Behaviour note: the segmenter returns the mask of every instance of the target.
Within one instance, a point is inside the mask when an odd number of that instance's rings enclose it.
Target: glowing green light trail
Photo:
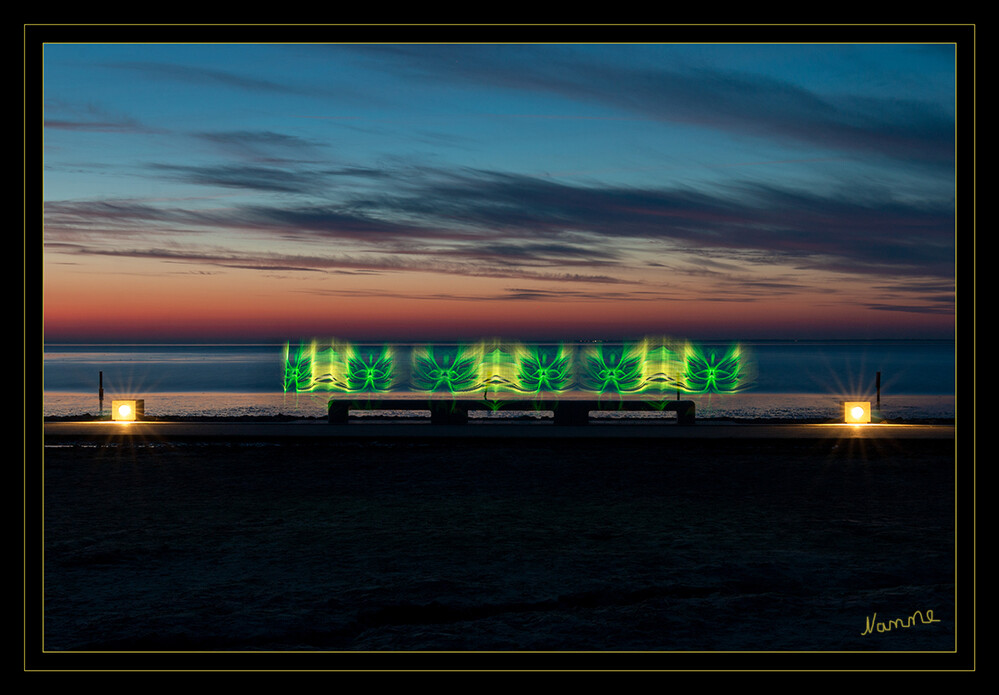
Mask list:
[[[684,382],[684,391],[688,393],[735,393],[744,389],[745,380],[743,379],[744,361],[740,346],[730,347],[719,359],[714,351],[706,352],[691,346],[685,359]]]
[[[632,342],[576,345],[534,345],[498,340],[483,340],[473,344],[401,346],[397,345],[363,346],[335,340],[326,343],[301,341],[296,348],[286,342],[283,353],[283,390],[301,392],[321,390],[354,394],[381,394],[404,391],[455,395],[481,393],[483,398],[503,394],[549,398],[568,393],[642,397],[646,400],[661,401],[669,392],[699,394],[737,393],[751,386],[752,363],[745,349],[737,344],[721,350],[706,350],[689,342],[662,337],[648,337]]]
[[[573,386],[572,353],[566,346],[559,344],[552,353],[536,346],[517,345],[514,349],[514,360],[516,365],[515,378],[515,390],[522,392],[559,394],[569,390]]]
[[[312,368],[315,361],[315,342],[308,346],[301,344],[292,352],[289,344],[285,344],[284,355],[285,370],[282,389],[286,392],[290,390],[297,391],[307,391],[312,390],[313,381],[312,374]]]
[[[580,385],[583,389],[600,394],[611,393],[623,394],[628,393],[640,393],[643,389],[643,364],[645,356],[636,345],[625,344],[621,346],[601,345],[585,349],[581,361]]]
[[[486,386],[482,378],[482,366],[483,362],[480,349],[461,345],[451,350],[438,346],[431,345],[414,348],[412,360],[412,384],[418,390],[432,392],[464,393],[483,390]]]
[[[354,349],[348,356],[346,360],[346,381],[348,390],[352,391],[373,392],[386,392],[391,390],[394,384],[395,366],[393,360],[393,351],[388,345],[379,348],[362,351]]]

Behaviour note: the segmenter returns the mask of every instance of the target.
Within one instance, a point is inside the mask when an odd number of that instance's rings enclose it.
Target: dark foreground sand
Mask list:
[[[461,440],[372,438],[346,441],[135,442],[125,443],[61,440],[44,454],[44,644],[48,651],[235,651],[374,653],[440,658],[425,652],[600,652],[624,651],[636,659],[688,652],[951,652],[955,646],[955,457],[953,440],[905,441],[780,440]],[[933,620],[878,633],[876,623],[916,613]],[[664,663],[629,662],[624,667],[671,667]],[[565,667],[600,667],[601,661],[575,662]]]

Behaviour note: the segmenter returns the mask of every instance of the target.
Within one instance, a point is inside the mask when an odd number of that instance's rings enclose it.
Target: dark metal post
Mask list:
[[[570,401],[559,402],[553,411],[555,425],[566,425],[575,426],[588,425],[589,419],[590,404],[586,402]]]
[[[881,373],[879,370],[876,374],[876,407],[879,412],[880,410],[880,399],[881,377]]]
[[[99,370],[99,417],[103,417],[103,400],[104,396],[103,385],[103,372]]]
[[[331,399],[328,403],[328,424],[347,424],[349,413],[349,403],[345,401],[338,401]]]

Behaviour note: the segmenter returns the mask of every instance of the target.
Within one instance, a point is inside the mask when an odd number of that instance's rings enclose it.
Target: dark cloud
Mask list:
[[[881,311],[939,315],[950,315],[954,313],[953,297],[949,302],[942,302],[938,304],[912,306],[899,303],[871,303],[864,305],[869,309]]]
[[[401,247],[396,252],[414,255],[432,255],[471,259],[506,265],[563,266],[569,263],[576,266],[614,265],[621,255],[613,249],[597,244],[586,246],[581,244],[559,243],[535,243],[528,241],[497,243],[483,238],[479,243],[465,241],[445,247],[429,247],[419,248]]]
[[[221,251],[192,246],[172,248],[115,245],[111,247],[91,244],[61,242],[46,245],[49,250],[69,254],[109,256],[113,257],[154,259],[170,263],[188,263],[244,270],[259,270],[289,272],[320,272],[338,274],[371,274],[385,272],[434,272],[465,277],[512,278],[539,280],[561,283],[587,283],[610,284],[631,282],[613,276],[545,271],[485,262],[477,258],[467,261],[456,261],[445,256],[416,260],[399,255],[387,254],[335,254],[314,256],[268,253],[246,253]]]
[[[291,85],[285,82],[279,82],[250,77],[232,72],[208,68],[201,66],[191,66],[145,61],[123,61],[104,64],[106,68],[129,70],[143,73],[148,79],[164,79],[212,87],[222,86],[246,91],[282,94],[314,94],[313,89]]]
[[[600,104],[644,118],[673,123],[681,123],[786,143],[802,143],[818,148],[891,157],[896,160],[928,163],[953,168],[955,128],[954,114],[920,101],[899,99],[892,95],[883,98],[822,94],[785,81],[756,74],[699,67],[672,66],[653,69],[629,67],[607,62],[591,61],[556,47],[518,46],[515,52],[504,46],[368,46],[355,48],[385,68],[409,78],[553,94],[574,101]]]
[[[147,134],[160,131],[144,125],[134,119],[123,117],[116,120],[92,120],[46,119],[43,126],[47,129],[124,134],[133,133]]]
[[[758,297],[787,296],[800,293],[811,289],[809,285],[802,283],[762,281],[744,277],[739,278],[723,279],[716,284],[717,292],[725,291],[741,295],[750,295]],[[833,287],[824,291],[831,293],[837,292]]]
[[[155,134],[165,132],[160,129],[151,127],[128,115],[113,113],[92,104],[73,104],[60,100],[52,100],[46,103],[46,116],[44,126],[46,130],[57,130],[122,134]]]
[[[155,205],[141,201],[119,200],[97,201],[61,201],[45,203],[44,208],[46,231],[46,246],[50,246],[53,240],[93,239],[102,235],[145,237],[154,236],[162,230],[172,234],[181,233],[195,234],[198,225],[202,222],[201,216],[179,205]]]
[[[900,292],[910,292],[916,290],[927,293],[937,293],[948,301],[953,301],[955,288],[954,280],[942,281],[935,278],[924,279],[920,278],[908,279],[904,278],[892,283],[877,283],[872,285],[872,289],[881,293]]]
[[[149,169],[162,175],[184,183],[247,190],[302,194],[316,191],[318,185],[317,176],[306,171],[299,171],[286,168],[248,165],[217,165],[205,166],[154,164],[149,165]]]
[[[634,111],[666,121],[675,121],[778,141],[803,143],[823,149],[857,153],[874,153],[902,160],[916,160],[951,165],[954,152],[954,119],[921,102],[851,97],[829,98],[788,83],[756,75],[702,69],[685,73],[669,71],[623,72],[603,67],[593,67],[587,71],[592,79],[580,87],[580,94],[592,94],[593,98],[624,105]]]
[[[624,292],[601,292],[539,288],[508,288],[504,294],[493,297],[494,299],[511,300],[546,301],[613,301],[617,300],[640,301],[662,301],[670,297],[666,294],[623,291]]]
[[[335,204],[234,205],[224,209],[202,210],[134,203],[56,203],[46,206],[47,223],[56,231],[143,228],[144,224],[192,225],[206,231],[222,229],[252,232],[281,242],[348,242],[382,257],[409,255],[406,267],[470,263],[494,273],[537,265],[566,267],[600,265],[615,270],[607,275],[632,273],[620,262],[640,249],[649,262],[676,266],[676,250],[688,251],[685,261],[699,263],[702,271],[717,273],[743,265],[781,264],[807,271],[817,270],[888,277],[954,278],[954,215],[952,201],[898,200],[890,191],[859,185],[823,193],[751,183],[700,191],[687,188],[632,188],[571,185],[527,176],[468,170],[458,173],[428,175],[401,188],[386,188],[378,195],[350,195]],[[159,171],[193,182],[280,192],[307,186],[324,190],[323,179],[304,170],[257,167],[158,167]]]
[[[750,251],[767,254],[761,261],[793,261],[806,270],[822,268],[852,272],[874,268],[894,273],[948,276],[953,273],[954,243],[954,216],[952,201],[900,201],[887,192],[860,186],[823,194],[756,183],[733,185],[712,192],[687,189],[647,189],[569,185],[531,177],[487,172],[469,172],[428,183],[416,195],[382,200],[383,209],[407,215],[422,215],[520,237],[557,239],[564,235],[584,234],[607,250],[630,239],[665,240],[703,254]]]
[[[366,290],[317,288],[309,290],[298,290],[301,292],[326,296],[358,298],[369,297],[404,299],[463,301],[547,301],[562,302],[583,301],[587,302],[600,301],[663,301],[672,297],[664,293],[640,292],[587,291],[544,288],[508,288],[499,293],[479,294],[429,293],[411,294],[378,290]]]
[[[368,167],[352,166],[347,166],[337,169],[329,169],[325,171],[326,176],[335,177],[339,176],[363,179],[388,179],[396,177],[394,173],[384,169]]]
[[[270,206],[246,206],[239,209],[239,221],[257,228],[279,233],[283,237],[289,239],[302,236],[317,236],[339,239],[351,239],[370,242],[385,242],[397,239],[430,240],[442,237],[431,227],[403,223],[384,217],[368,214],[361,208],[369,206],[352,203],[345,205]]]
[[[261,163],[282,164],[325,161],[322,151],[326,144],[299,137],[271,131],[225,131],[197,133],[193,136],[203,142],[209,143],[225,154],[237,157],[241,159]]]

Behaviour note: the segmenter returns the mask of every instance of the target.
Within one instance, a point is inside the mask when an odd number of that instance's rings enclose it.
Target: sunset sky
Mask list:
[[[311,337],[411,340],[494,337],[589,339],[663,334],[687,338],[948,338],[955,333],[955,49],[953,44],[150,44],[52,43],[44,46],[44,329],[46,342],[264,342]]]

